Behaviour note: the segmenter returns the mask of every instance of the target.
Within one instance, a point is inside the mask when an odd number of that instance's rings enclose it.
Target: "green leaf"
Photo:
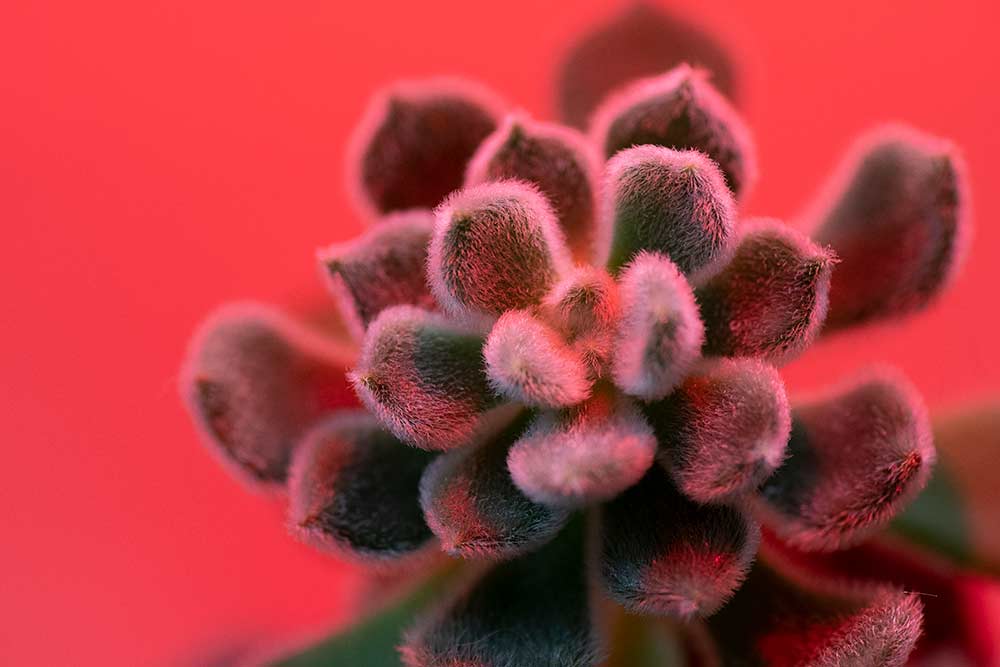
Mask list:
[[[268,663],[268,667],[337,667],[351,665],[370,667],[402,667],[397,647],[401,642],[403,632],[411,625],[420,611],[436,598],[453,578],[458,568],[450,567],[446,571],[438,573],[384,608],[353,626],[296,653]]]
[[[656,617],[633,615],[616,609],[616,617],[613,622],[610,637],[609,655],[604,667],[685,667],[688,663],[678,632],[666,619]]]
[[[992,575],[1000,575],[1000,504],[997,500],[997,484],[1000,479],[1000,402],[995,401],[966,408],[934,421],[934,435],[938,459],[927,487],[891,525],[893,531],[916,546],[935,553],[960,567]]]
[[[940,462],[936,466],[924,490],[893,522],[892,529],[913,543],[930,549],[962,565],[967,565],[972,563],[968,523],[964,514],[963,503],[945,465]]]

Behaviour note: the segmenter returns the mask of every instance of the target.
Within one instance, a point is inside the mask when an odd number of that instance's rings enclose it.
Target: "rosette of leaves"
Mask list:
[[[778,370],[826,332],[905,315],[923,308],[949,283],[961,257],[969,219],[961,159],[947,142],[904,127],[881,128],[861,142],[830,186],[809,235],[779,221],[744,219],[739,206],[756,177],[753,145],[743,121],[703,71],[683,64],[617,88],[593,113],[588,134],[509,111],[496,95],[471,84],[442,79],[399,84],[375,98],[350,152],[354,194],[371,226],[359,239],[321,250],[318,261],[354,341],[325,339],[267,306],[231,305],[207,321],[192,346],[182,389],[209,445],[249,484],[287,492],[291,532],[317,547],[414,580],[414,592],[383,614],[275,664],[457,666],[704,664],[743,665],[896,665],[951,656],[977,665],[991,648],[958,632],[923,632],[923,620],[962,622],[967,596],[952,565],[917,557],[934,548],[959,566],[995,570],[1000,550],[988,528],[997,518],[982,484],[954,484],[968,469],[961,446],[945,451],[936,474],[932,425],[919,396],[898,371],[876,367],[820,395],[789,401]],[[578,48],[563,72],[571,80],[592,49]],[[627,33],[628,18],[596,41]],[[892,522],[932,479],[912,511]],[[930,603],[916,595],[921,586],[938,592]]]

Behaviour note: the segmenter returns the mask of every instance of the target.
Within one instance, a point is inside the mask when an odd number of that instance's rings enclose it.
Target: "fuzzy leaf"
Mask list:
[[[508,311],[501,316],[490,333],[483,352],[491,384],[497,394],[532,407],[551,408],[565,407],[577,404],[589,396],[592,383],[588,376],[588,368],[582,355],[562,340],[559,333],[526,311]]]
[[[472,438],[482,415],[494,402],[482,359],[483,337],[457,327],[439,315],[408,306],[395,306],[382,312],[370,327],[365,337],[357,367],[349,377],[364,404],[400,439],[423,449],[445,450],[464,444]]]
[[[550,203],[569,246],[580,261],[591,261],[595,249],[596,200],[598,160],[588,140],[574,130],[557,125],[534,121],[521,114],[507,116],[501,127],[483,142],[470,163],[465,182],[467,186],[505,179],[516,179],[535,184]]]
[[[927,486],[893,523],[893,529],[907,539],[965,568],[982,571],[1000,577],[1000,508],[996,500],[997,465],[1000,460],[1000,403],[993,402],[959,411],[934,423],[934,439],[938,454],[938,459]]]
[[[452,194],[436,211],[436,224],[430,248],[428,275],[434,293],[440,303],[456,314],[469,314],[489,319],[511,309],[524,308],[538,303],[560,276],[571,268],[571,261],[556,220],[545,198],[531,185],[518,181],[498,181],[468,188]]]
[[[936,458],[925,407],[913,388],[898,374],[883,370],[855,380],[824,397],[793,408],[791,434],[786,462],[765,482],[755,502],[758,515],[765,524],[794,546],[811,551],[826,551],[853,545],[883,526],[924,487]]]
[[[279,485],[284,483],[293,450],[310,427],[333,410],[357,405],[347,382],[345,369],[352,363],[353,353],[323,339],[290,320],[277,310],[257,304],[235,304],[219,310],[204,323],[192,342],[182,374],[181,391],[196,422],[201,427],[206,442],[236,474],[249,483]]]
[[[634,404],[627,398],[616,395],[605,387],[584,403],[568,410],[539,413],[510,451],[507,462],[513,480],[526,495],[537,502],[559,507],[574,507],[609,499],[637,482],[652,464],[656,448],[656,443],[652,430]]]
[[[713,83],[731,99],[737,86],[737,72],[730,55],[711,35],[650,1],[629,2],[625,10],[581,37],[572,47],[562,62],[557,79],[558,106],[561,117],[572,126],[583,127],[599,103],[610,93],[638,78],[655,75],[687,61],[712,73]]]
[[[692,151],[678,151],[657,146],[637,146],[617,153],[607,165],[603,198],[604,227],[613,230],[607,266],[617,272],[643,250],[662,253],[671,259],[685,275],[690,275],[723,256],[728,247],[734,226],[734,202],[717,166],[702,154]]]
[[[628,394],[647,401],[660,399],[677,386],[699,357],[704,337],[704,330],[691,288],[673,263],[665,257],[656,253],[640,252],[623,270],[619,279],[622,310],[616,333],[613,356],[612,375],[617,386]]]
[[[418,551],[428,544],[433,536],[426,524],[419,506],[418,491],[421,476],[433,457],[431,453],[407,446],[382,429],[376,420],[364,411],[345,411],[318,426],[306,436],[296,453],[291,470],[289,484],[291,530],[305,541],[322,548],[370,562],[391,561]]]
[[[747,127],[725,98],[709,83],[705,73],[683,64],[662,75],[635,82],[624,90],[608,98],[595,113],[591,128],[593,140],[608,159],[622,150],[641,145],[655,145],[680,150],[696,150],[706,155],[718,165],[730,189],[737,195],[744,195],[756,177],[755,150]]]
[[[562,334],[583,357],[592,377],[596,378],[604,375],[611,356],[615,331],[620,314],[620,307],[618,289],[613,279],[603,269],[582,265],[575,268],[556,284],[544,300],[543,310],[550,321],[554,323]]]
[[[356,334],[360,338],[367,327],[382,310],[393,305],[409,304],[431,309],[435,308],[435,301],[426,282],[426,257],[434,220],[433,214],[427,210],[412,210],[388,216],[356,240],[324,249],[319,254],[319,261],[328,279],[331,289],[352,322]]]
[[[833,247],[841,260],[831,287],[828,328],[836,329],[921,310],[947,285],[958,269],[969,233],[968,197],[964,163],[950,143],[906,127],[883,128],[863,139],[845,163],[837,180],[828,187],[830,204],[822,215],[814,238]]]
[[[790,430],[789,406],[781,378],[772,367],[752,359],[717,359],[703,364],[687,377],[681,386],[663,401],[649,406],[647,411],[661,446],[658,458],[680,490],[691,499],[704,504],[736,500],[740,495],[755,490],[783,461]]]
[[[853,548],[824,554],[804,553],[788,547],[772,536],[765,535],[765,548],[776,551],[781,557],[808,571],[810,576],[831,581],[843,581],[866,586],[892,586],[909,591],[918,591],[922,602],[924,620],[922,633],[907,664],[912,667],[930,667],[934,665],[953,667],[974,667],[997,664],[1000,659],[1000,648],[995,639],[1000,628],[1000,618],[990,618],[984,611],[989,604],[988,597],[1000,591],[994,582],[955,571],[950,564],[912,549],[897,539],[878,538]]]
[[[511,444],[524,429],[526,419],[522,415],[500,435],[475,446],[463,448],[443,455],[428,468],[420,484],[420,501],[428,524],[441,541],[443,549],[451,555],[469,558],[509,558],[533,549],[552,538],[566,522],[568,515],[566,511],[538,505],[525,496],[514,484],[507,469],[506,461]]]
[[[707,664],[736,667],[752,666],[757,667],[835,667],[856,666],[903,667],[921,632],[922,606],[916,593],[904,592],[889,587],[841,586],[824,581],[782,562],[779,566],[758,560],[741,589],[718,613],[707,620],[704,627],[711,645],[703,641],[701,659]]]
[[[807,347],[823,324],[834,258],[830,252],[814,244],[805,237],[776,221],[758,221],[748,227],[727,267],[695,291],[706,329],[705,354],[731,356],[759,356],[775,363],[788,362]]]
[[[580,519],[569,525],[562,535],[537,551],[520,558],[499,564],[471,583],[466,590],[446,601],[436,611],[426,614],[408,633],[402,653],[407,667],[457,666],[471,667],[536,665],[550,667],[596,667],[600,652],[588,597],[586,572],[583,561],[583,527]]]
[[[370,103],[352,140],[349,166],[359,205],[373,219],[390,212],[417,208],[432,209],[452,190],[461,186],[468,162],[481,142],[497,127],[504,106],[493,93],[469,82],[446,79],[431,79],[421,81],[399,82],[377,94]]]
[[[685,619],[713,614],[739,588],[755,556],[760,536],[758,525],[740,511],[730,506],[700,506],[687,499],[676,490],[662,468],[654,465],[640,482],[604,506],[602,513],[599,568],[602,581],[611,598],[632,612],[667,615]]]

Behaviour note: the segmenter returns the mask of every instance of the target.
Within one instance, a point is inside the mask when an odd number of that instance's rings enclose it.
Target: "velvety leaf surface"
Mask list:
[[[822,325],[826,314],[830,282],[835,260],[831,253],[780,222],[767,220],[747,224],[730,262],[720,272],[695,291],[705,326],[705,354],[728,356],[759,356],[776,364],[788,361],[800,353],[810,344]]]
[[[593,667],[599,663],[599,641],[594,629],[583,557],[583,521],[578,518],[557,538],[544,547],[526,556],[496,565],[471,583],[465,591],[444,601],[436,611],[426,614],[408,633],[402,652],[407,667],[457,666],[468,667],[511,667],[525,665],[545,665],[551,667]]]
[[[925,407],[913,388],[902,376],[885,368],[862,375],[810,403],[793,405],[791,434],[786,461],[763,485],[754,503],[760,519],[792,544],[802,549],[825,551],[852,545],[888,523],[925,485],[936,457]]]
[[[364,411],[342,411],[311,431],[296,452],[289,480],[290,514],[289,521],[292,532],[311,544],[368,561],[391,561],[415,552],[429,544],[433,536],[426,524],[419,506],[418,488],[422,474],[434,457],[431,453],[407,446],[382,428],[374,417]]]
[[[487,378],[481,351],[484,341],[480,335],[457,326],[442,316],[410,306],[395,306],[382,312],[368,329],[357,365],[350,378],[363,403],[400,439],[423,449],[444,450],[464,444],[472,438],[483,413],[494,404],[494,397]]]
[[[353,139],[348,167],[359,204],[374,219],[386,213],[416,208],[432,209],[451,191],[461,186],[468,162],[483,139],[495,130],[505,107],[493,93],[476,84],[455,79],[429,79],[419,81],[399,82],[377,94],[366,110]]]
[[[642,145],[621,151],[610,160],[606,168],[602,209],[605,221],[604,228],[611,230],[607,266],[616,273],[643,250],[664,254],[687,276],[722,258],[729,245],[734,226],[735,204],[716,164],[702,154],[694,151],[678,151],[658,146]]]
[[[685,64],[676,67],[664,74],[634,82],[623,90],[607,99],[596,111],[591,124],[592,139],[608,159],[626,148],[642,145],[655,145],[680,150],[697,151],[707,156],[721,169],[727,186],[737,195],[745,194],[756,177],[755,151],[748,128],[726,99],[715,90],[704,73]]]
[[[828,326],[833,330],[923,309],[951,281],[962,258],[970,231],[968,192],[964,163],[953,145],[946,141],[905,127],[888,127],[871,133],[858,144],[829,189],[828,209],[819,215],[816,241],[832,246],[841,260],[832,283]]]
[[[337,409],[357,405],[347,383],[346,370],[353,361],[354,353],[305,329],[275,309],[257,304],[235,304],[219,310],[204,323],[192,342],[181,378],[181,392],[207,443],[230,469],[251,483],[284,484],[293,451],[306,431],[324,416]]]
[[[554,124],[537,122],[521,114],[514,114],[507,117],[499,129],[484,141],[470,163],[465,182],[469,186],[497,180],[516,179],[534,184],[550,203],[569,246],[576,258],[581,261],[591,261],[595,250],[595,228],[597,217],[598,158],[589,141],[575,130]]]

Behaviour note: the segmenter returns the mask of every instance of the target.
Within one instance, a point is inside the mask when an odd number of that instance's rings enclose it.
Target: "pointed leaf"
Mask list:
[[[470,163],[465,182],[467,186],[505,179],[516,179],[534,184],[550,203],[569,246],[579,261],[591,261],[595,249],[596,197],[599,164],[595,152],[586,138],[574,130],[557,125],[534,121],[522,114],[513,114],[508,116],[498,130],[483,142]]]
[[[841,260],[831,287],[828,328],[835,329],[921,310],[949,284],[964,256],[970,224],[964,162],[950,143],[908,128],[894,127],[880,129],[862,140],[845,163],[837,180],[828,187],[830,205],[818,217],[820,222],[814,238],[833,247]]]
[[[774,363],[783,363],[795,357],[809,345],[823,324],[834,258],[830,252],[814,244],[805,237],[776,221],[758,221],[747,228],[728,266],[695,291],[706,329],[705,354],[731,356],[760,356]]]
[[[394,305],[407,304],[433,309],[436,303],[426,282],[426,257],[434,221],[433,214],[426,210],[414,210],[388,216],[356,240],[327,248],[319,253],[319,261],[334,294],[349,317],[359,338],[370,323],[384,309]]]
[[[308,429],[333,410],[357,405],[347,382],[346,369],[352,361],[353,353],[305,329],[274,309],[256,304],[234,304],[219,310],[205,322],[193,340],[182,374],[181,390],[194,419],[203,431],[205,441],[230,469],[250,484],[284,484],[292,452]]]
[[[762,521],[788,542],[804,550],[828,551],[853,545],[888,523],[925,485],[935,458],[926,410],[919,396],[904,378],[885,369],[860,378],[822,398],[793,407],[791,435],[786,462],[765,482],[754,504]]]
[[[367,108],[352,141],[349,166],[350,176],[359,205],[373,220],[386,213],[416,208],[432,209],[451,191],[461,186],[468,161],[484,138],[495,130],[503,111],[503,105],[493,93],[477,85],[465,81],[446,79],[430,79],[421,81],[398,82],[376,95]]]
[[[658,457],[680,490],[691,499],[704,504],[737,500],[739,496],[756,489],[783,461],[790,430],[789,406],[782,381],[773,368],[756,360],[746,359],[735,360],[719,359],[703,364],[687,377],[682,385],[662,402],[648,406],[647,411],[661,446]]]
[[[562,62],[557,79],[558,106],[561,117],[572,126],[583,127],[599,103],[610,93],[635,79],[660,73],[686,61],[711,72],[714,84],[731,99],[737,87],[737,71],[731,55],[708,33],[651,2],[633,1],[621,12],[582,36],[572,47]]]
[[[408,306],[395,306],[382,312],[370,327],[366,335],[357,367],[349,376],[364,404],[400,439],[423,449],[445,450],[464,444],[472,438],[482,415],[494,402],[482,359],[483,337],[460,328],[439,315]]]
[[[678,150],[695,150],[707,156],[717,164],[729,188],[737,195],[745,195],[756,177],[755,151],[748,128],[728,102],[709,82],[705,73],[681,64],[664,74],[636,82],[604,101],[596,112],[591,127],[592,138],[608,159],[622,150],[641,145],[655,145]]]

